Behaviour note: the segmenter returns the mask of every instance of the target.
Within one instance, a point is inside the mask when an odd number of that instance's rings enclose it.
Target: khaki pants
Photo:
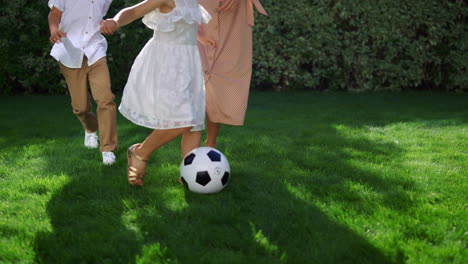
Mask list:
[[[60,69],[66,81],[71,98],[73,111],[80,121],[84,129],[89,132],[96,132],[99,127],[100,147],[100,151],[114,151],[117,147],[116,112],[116,106],[114,102],[115,97],[111,90],[110,77],[106,59],[105,57],[99,60],[91,66],[87,66],[87,58],[85,57],[81,68],[75,69],[66,67],[60,63]],[[88,91],[89,86],[93,97],[97,105],[97,118],[92,111],[92,107],[90,95]]]

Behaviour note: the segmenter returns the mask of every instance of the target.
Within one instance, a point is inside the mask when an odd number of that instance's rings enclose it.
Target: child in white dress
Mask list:
[[[140,52],[132,67],[119,110],[128,119],[137,125],[155,129],[142,143],[132,145],[128,150],[128,184],[142,186],[144,181],[146,161],[155,150],[182,134],[192,131],[201,131],[204,127],[205,111],[205,92],[202,68],[197,42],[197,38],[202,44],[214,46],[214,42],[208,40],[198,34],[198,23],[207,23],[212,17],[199,5],[198,0],[146,0],[134,6],[121,10],[114,18],[103,21],[100,30],[105,34],[112,34],[120,27],[128,24],[138,18],[143,16],[143,23],[154,31],[154,35]]]

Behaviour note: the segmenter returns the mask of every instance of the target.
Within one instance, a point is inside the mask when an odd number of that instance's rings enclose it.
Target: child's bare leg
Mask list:
[[[162,146],[166,144],[180,135],[190,130],[192,128],[187,126],[186,128],[182,128],[163,130],[154,130],[145,140],[133,153],[138,156],[145,160],[149,159],[152,153]],[[137,170],[141,171],[145,169],[146,163],[132,156],[132,164]]]
[[[187,131],[182,135],[181,150],[182,158],[186,156],[190,151],[196,148],[200,147],[201,136],[202,132],[200,131]]]
[[[217,147],[217,137],[219,133],[220,128],[220,124],[218,123],[212,122],[208,116],[207,119],[207,138],[205,142],[205,146],[215,148]]]

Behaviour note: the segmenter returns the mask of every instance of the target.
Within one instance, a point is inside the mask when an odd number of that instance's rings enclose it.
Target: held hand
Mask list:
[[[119,29],[119,25],[118,25],[117,21],[116,21],[112,19],[101,20],[101,27],[100,29],[101,33],[108,35],[112,35],[113,33]]]
[[[219,9],[221,11],[231,10],[237,8],[237,7],[239,4],[239,0],[221,0],[221,4],[222,3]]]
[[[216,43],[215,41],[199,35],[198,38],[198,40],[202,45],[207,46],[212,48],[216,47]]]
[[[52,31],[49,39],[51,43],[55,44],[63,42],[61,40],[62,38],[67,36],[67,34],[66,33],[61,31],[57,29],[57,30]]]

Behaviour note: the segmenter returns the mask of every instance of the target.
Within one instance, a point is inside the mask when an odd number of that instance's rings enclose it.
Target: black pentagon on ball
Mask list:
[[[196,181],[198,183],[203,186],[206,186],[211,180],[211,178],[208,172],[206,171],[200,171],[202,172],[197,172]]]
[[[225,173],[222,178],[221,181],[222,181],[222,185],[225,186],[227,183],[229,179],[230,174],[228,173],[230,172],[225,172]]]
[[[220,162],[221,160],[221,154],[216,151],[212,150],[211,151],[207,153],[207,155],[213,163],[214,162]]]
[[[193,153],[189,154],[184,160],[184,166],[186,166],[192,164],[193,161],[195,157],[195,154]]]

